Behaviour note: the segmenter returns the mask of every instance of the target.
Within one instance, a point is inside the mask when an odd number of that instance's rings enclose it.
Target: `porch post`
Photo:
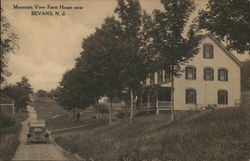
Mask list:
[[[13,115],[15,115],[15,101],[13,99],[12,111],[13,109]]]
[[[156,113],[158,116],[159,112],[158,101],[158,95],[156,98]]]
[[[142,111],[142,103],[143,99],[142,101],[143,94],[143,92],[140,99],[140,107]]]
[[[172,73],[171,77],[172,81],[171,79],[171,121],[174,121],[174,111],[175,113],[174,108],[174,77]]]
[[[148,95],[147,102],[148,113],[149,112],[150,104],[150,93],[148,89],[148,93],[147,91]]]

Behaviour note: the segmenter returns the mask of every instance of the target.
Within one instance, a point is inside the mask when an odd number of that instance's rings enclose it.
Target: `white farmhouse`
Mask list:
[[[200,44],[200,52],[191,59],[188,63],[183,66],[184,72],[179,78],[174,78],[174,110],[182,110],[199,109],[202,107],[209,105],[217,105],[217,107],[222,107],[235,106],[240,102],[241,92],[241,82],[240,77],[241,65],[239,60],[231,53],[227,51],[223,45],[214,38],[210,33],[202,37]],[[149,90],[144,92],[140,101],[142,111],[156,110],[157,113],[162,110],[169,110],[171,106],[171,81],[164,75],[166,75],[165,71],[159,71],[152,74],[144,81],[143,80],[144,85],[149,86],[155,84],[159,84],[161,87],[156,96]]]

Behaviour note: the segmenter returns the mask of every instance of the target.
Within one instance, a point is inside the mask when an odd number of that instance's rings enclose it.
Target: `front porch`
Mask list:
[[[152,90],[154,89],[146,90],[142,93],[142,95],[140,99],[140,111],[145,112],[157,111],[156,112],[156,114],[159,114],[160,111],[166,111],[171,110],[171,88],[169,87],[161,87],[157,90]]]

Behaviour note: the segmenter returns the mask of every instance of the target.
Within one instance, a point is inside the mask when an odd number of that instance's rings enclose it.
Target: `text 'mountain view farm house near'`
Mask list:
[[[201,40],[199,53],[192,58],[188,63],[183,66],[184,72],[179,78],[174,78],[174,106],[175,110],[182,110],[199,109],[208,105],[215,105],[218,107],[227,107],[234,106],[240,103],[241,92],[240,77],[241,66],[240,62],[232,53],[228,52],[222,44],[216,40],[214,36],[210,34],[205,34]],[[171,81],[167,78],[164,69],[163,71],[159,71],[152,74],[142,83],[147,86],[158,84],[161,86],[156,98],[153,97],[152,90],[143,91],[141,101],[141,110],[154,110],[158,113],[163,110],[170,110],[171,104]]]

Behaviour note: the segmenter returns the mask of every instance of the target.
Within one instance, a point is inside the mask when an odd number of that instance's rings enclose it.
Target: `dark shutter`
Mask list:
[[[206,51],[206,44],[203,44],[203,58],[206,58],[206,53],[205,55]]]
[[[225,91],[225,92],[226,97],[225,95],[226,99],[225,102],[226,100],[225,104],[228,104],[228,91]]]
[[[221,69],[218,69],[218,79],[220,82],[220,79]]]
[[[188,101],[188,90],[186,88],[185,93],[185,97],[186,99],[185,100],[187,105]]]
[[[228,81],[228,70],[225,70],[226,77],[226,81]]]
[[[194,94],[194,102],[192,102],[196,104],[197,102],[197,94],[196,90],[193,90]]]
[[[212,59],[214,56],[214,50],[213,45],[209,45],[211,46],[210,50],[211,54],[210,52],[211,55],[210,55]]]
[[[211,69],[212,79],[213,81],[214,79],[214,69]]]
[[[204,73],[203,71],[204,76],[204,80],[206,80],[206,68],[204,68]]]
[[[186,67],[185,70],[185,79],[188,79],[188,67]]]
[[[222,104],[220,102],[220,91],[218,91],[217,94],[218,104]]]
[[[194,73],[194,80],[196,80],[196,68],[195,67],[193,68],[194,72],[193,75]]]

